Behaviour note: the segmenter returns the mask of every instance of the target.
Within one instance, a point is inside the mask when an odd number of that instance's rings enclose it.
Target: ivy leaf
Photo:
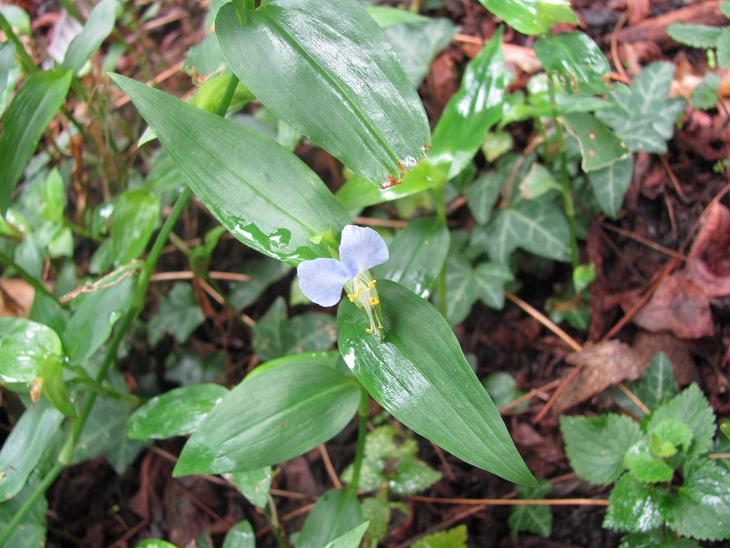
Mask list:
[[[242,520],[230,528],[224,539],[223,548],[255,548],[255,535],[251,525],[248,521]],[[195,545],[200,546],[200,542]]]
[[[651,409],[661,402],[677,394],[679,391],[677,383],[674,377],[672,366],[668,357],[665,353],[661,352],[652,358],[650,365],[639,380],[628,383],[628,387],[634,392],[641,402]],[[633,410],[642,413],[638,408],[632,409]]]
[[[720,28],[707,25],[680,23],[673,23],[667,27],[666,31],[669,36],[676,41],[689,46],[697,48],[710,49],[715,47],[720,34]]]
[[[469,209],[477,223],[481,225],[487,224],[492,214],[492,210],[498,199],[505,180],[498,172],[490,172],[481,175],[465,189],[465,195]]]
[[[413,544],[410,548],[467,548],[468,533],[465,525],[460,525],[451,529],[430,534],[422,538]]]
[[[504,305],[504,285],[514,280],[514,276],[508,267],[500,263],[484,262],[478,265],[474,271],[474,282],[480,299],[487,305],[494,309],[501,310]]]
[[[575,137],[579,144],[582,158],[582,167],[585,172],[590,172],[607,167],[616,162],[630,157],[629,149],[625,146],[613,132],[592,115],[587,113],[574,113],[570,114],[564,114],[561,118],[569,132]]]
[[[446,308],[448,321],[453,325],[457,325],[463,321],[468,315],[473,305],[478,298],[473,282],[474,274],[471,264],[463,255],[453,255],[448,258],[446,270],[447,300]]]
[[[526,200],[499,211],[486,230],[487,250],[491,259],[496,262],[506,264],[512,252],[519,247],[531,253],[550,259],[566,262],[570,260],[569,231],[566,219],[560,208],[549,202],[542,200]]]
[[[587,173],[588,180],[601,210],[612,218],[617,218],[624,196],[630,185],[633,174],[633,157],[629,156],[611,163],[607,166]]]
[[[569,0],[479,0],[485,7],[521,33],[530,35],[547,33],[551,27],[558,23],[580,23],[571,8]]]
[[[550,536],[552,529],[552,513],[549,506],[527,505],[520,505],[516,506],[512,506],[508,522],[513,540],[522,531],[530,532],[546,538]],[[553,486],[548,481],[541,481],[539,486],[535,487],[530,487],[518,486],[517,490],[519,498],[528,499],[542,499],[551,491]]]
[[[610,66],[607,60],[595,42],[583,32],[568,32],[539,39],[534,45],[535,54],[547,72],[557,72],[564,88],[573,93],[599,94],[605,92],[606,86],[605,78],[610,74]]]
[[[661,526],[667,513],[667,501],[670,496],[666,489],[648,485],[634,478],[628,474],[624,474],[617,482],[610,495],[608,508],[603,523],[603,527],[613,530],[632,532],[645,532]]]
[[[672,137],[675,121],[684,108],[685,102],[680,98],[667,99],[674,72],[674,64],[657,61],[646,67],[634,79],[630,88],[619,84],[609,92],[609,107],[596,111],[596,116],[613,129],[621,140],[630,150],[659,153],[666,153],[666,141]]]
[[[607,485],[619,477],[624,467],[624,456],[631,446],[638,442],[642,436],[639,426],[636,422],[624,415],[608,414],[599,417],[567,416],[560,416],[560,427],[565,443],[565,450],[572,467],[581,478],[592,484]]]
[[[730,538],[730,470],[704,458],[687,463],[684,468],[684,482],[676,494],[671,500],[671,509],[667,520],[671,528],[684,535],[704,540],[720,540]]]
[[[714,107],[717,103],[719,98],[718,93],[722,80],[720,76],[716,73],[708,72],[700,83],[692,90],[691,97],[691,103],[694,108],[708,110]]]
[[[161,301],[157,311],[147,324],[147,336],[149,344],[154,347],[159,343],[166,332],[173,335],[178,343],[182,344],[186,342],[194,331],[204,322],[205,317],[194,295],[190,284],[184,283],[176,283],[169,292]]]
[[[673,420],[684,423],[688,426],[693,433],[694,439],[691,447],[687,453],[689,457],[701,455],[710,449],[715,431],[715,416],[704,395],[699,387],[694,383],[678,395],[657,407],[651,414],[647,427],[647,433],[652,434],[658,430],[662,422],[669,420]]]

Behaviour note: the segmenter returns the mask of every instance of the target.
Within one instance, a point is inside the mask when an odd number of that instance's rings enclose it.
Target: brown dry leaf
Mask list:
[[[699,374],[691,352],[693,343],[679,339],[670,333],[652,333],[644,331],[639,331],[632,342],[633,348],[638,352],[643,362],[648,362],[657,354],[661,352],[666,354],[672,366],[674,376],[680,386],[685,386],[699,381]]]
[[[0,317],[5,316],[14,316],[27,317],[31,309],[35,293],[34,288],[22,279],[12,278],[0,280]]]
[[[613,0],[609,5],[612,9],[625,8],[628,15],[628,21],[629,25],[634,25],[646,19],[651,14],[651,0]]]
[[[688,277],[696,284],[702,287],[708,297],[722,297],[730,295],[730,210],[717,201],[708,209],[701,228],[690,250],[687,271]]]
[[[704,289],[689,278],[685,270],[666,277],[654,293],[651,299],[632,319],[635,324],[651,332],[669,331],[679,338],[684,339],[694,339],[713,335],[714,331],[709,301]]]

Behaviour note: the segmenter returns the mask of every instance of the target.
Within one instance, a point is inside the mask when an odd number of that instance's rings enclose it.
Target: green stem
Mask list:
[[[229,80],[225,89],[223,97],[215,112],[218,116],[225,117],[229,108],[239,81],[236,75],[230,74]]]
[[[7,268],[14,268],[20,277],[34,288],[36,292],[38,292],[58,303],[58,298],[54,295],[35,277],[29,273],[19,265],[10,257],[0,250],[0,263]]]
[[[447,280],[446,282],[447,269],[445,262],[439,273],[437,281],[437,300],[438,308],[443,317],[446,318],[448,313],[447,304]],[[436,206],[437,214],[437,218],[446,226],[447,221],[446,214],[446,207],[444,193],[445,185],[445,181],[432,190]]]
[[[358,490],[364,456],[365,442],[367,431],[367,424],[369,412],[369,397],[367,392],[361,385],[361,397],[358,412],[359,419],[358,426],[358,436],[357,445],[353,469],[352,479],[347,488],[356,494]]]
[[[89,375],[82,367],[77,366],[72,368],[71,368],[81,382],[94,392],[100,395],[109,397],[121,401],[125,401],[135,406],[135,407],[140,405],[142,401],[140,398],[132,394],[121,392],[105,386],[99,383]]]
[[[561,168],[561,188],[563,196],[564,208],[568,224],[571,249],[571,257],[574,270],[580,265],[580,257],[577,242],[577,234],[575,216],[575,208],[573,200],[568,171],[568,165],[567,152],[563,128],[558,118],[558,110],[555,86],[552,74],[548,74],[548,90],[552,112],[553,122],[555,127],[557,144],[559,149]]]
[[[2,13],[0,11],[0,30],[2,30],[8,39],[14,43],[16,47],[16,53],[19,57],[25,71],[31,74],[40,70],[26,50],[24,46],[13,30],[11,25]]]

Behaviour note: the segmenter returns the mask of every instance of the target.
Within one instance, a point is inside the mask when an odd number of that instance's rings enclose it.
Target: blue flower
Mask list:
[[[373,332],[377,329],[382,329],[378,310],[379,300],[375,286],[376,282],[368,270],[387,261],[389,256],[386,243],[377,232],[369,228],[348,225],[343,228],[339,250],[340,259],[320,258],[301,262],[297,269],[301,291],[312,301],[322,306],[333,306],[339,302],[344,287],[351,302],[364,309],[370,321],[368,332]]]

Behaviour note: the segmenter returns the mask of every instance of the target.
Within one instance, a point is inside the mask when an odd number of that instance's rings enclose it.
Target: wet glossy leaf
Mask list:
[[[630,88],[623,85],[615,86],[609,93],[609,108],[598,110],[596,116],[615,131],[617,136],[630,150],[660,153],[666,152],[666,141],[672,137],[675,122],[686,104],[682,98],[667,99],[674,72],[674,64],[659,62],[647,66],[634,79]]]
[[[512,506],[508,520],[512,537],[516,538],[519,533],[524,531],[533,533],[541,536],[547,538],[551,535],[553,522],[551,509],[549,506],[527,505]],[[548,482],[543,480],[538,487],[529,487],[519,486],[517,490],[519,498],[528,499],[543,499],[551,491],[553,486]]]
[[[152,89],[132,80],[114,75],[115,81],[126,91],[185,176],[190,187],[221,223],[239,240],[266,255],[295,264],[302,260],[328,255],[321,245],[312,243],[310,239],[328,231],[338,235],[350,219],[319,178],[297,157],[255,131],[187,104],[167,94]]]
[[[30,511],[18,526],[14,533],[7,542],[5,546],[15,548],[37,548],[45,545],[46,537],[46,513],[48,505],[45,497],[41,495],[32,507]],[[12,500],[0,503],[0,530],[4,530],[33,492],[36,486],[29,484],[19,495]]]
[[[0,452],[0,500],[4,501],[13,497],[22,490],[30,474],[42,456],[58,429],[63,419],[63,415],[44,400],[40,400],[27,409],[15,425],[4,443]]]
[[[424,109],[415,90],[408,80],[399,61],[377,24],[356,0],[341,0],[335,4],[313,0],[271,0],[255,10],[244,9],[240,17],[233,5],[223,6],[216,20],[216,33],[228,65],[266,107],[278,117],[325,149],[355,172],[379,184],[391,177],[402,179],[403,169],[413,168],[423,155],[423,147],[430,144],[430,132]],[[293,73],[297,74],[297,86],[289,85]]]
[[[53,406],[67,416],[74,418],[76,417],[76,412],[67,390],[63,375],[63,362],[60,360],[46,360],[41,365],[38,371],[38,379],[34,382],[40,382],[43,394]]]
[[[630,155],[629,157],[611,163],[607,166],[588,173],[588,179],[597,201],[603,212],[615,219],[618,215],[624,196],[630,185],[633,174],[633,159]]]
[[[715,47],[722,28],[707,25],[680,23],[673,23],[667,27],[667,34],[674,40],[683,44],[697,48],[710,49]]]
[[[706,459],[689,462],[684,468],[684,481],[677,493],[671,500],[671,508],[667,520],[671,528],[684,535],[704,540],[718,540],[730,538],[730,470]]]
[[[244,520],[239,522],[230,529],[226,535],[223,544],[223,548],[255,548],[255,535],[251,525],[248,521]]]
[[[415,24],[425,24],[429,22],[430,18],[422,16],[405,9],[393,8],[386,6],[373,6],[366,6],[367,12],[378,24],[382,28],[388,27],[393,25],[406,23]]]
[[[603,527],[613,530],[629,532],[646,532],[658,527],[662,524],[666,513],[666,500],[669,494],[665,489],[643,483],[628,474],[624,474],[617,482],[610,494],[608,508],[603,523]]]
[[[580,23],[571,8],[569,0],[479,0],[485,7],[521,33],[530,35],[535,34],[545,34],[554,25],[558,23]]]
[[[62,66],[74,73],[78,73],[113,30],[115,21],[117,0],[101,0],[92,10],[81,32],[69,44]]]
[[[0,322],[0,378],[6,382],[18,382],[23,383],[30,382],[38,376],[41,369],[46,364],[60,364],[64,357],[61,341],[56,332],[44,325],[21,318],[9,317],[1,317]]]
[[[172,390],[151,399],[135,411],[129,419],[126,433],[129,438],[138,440],[161,439],[190,434],[194,432],[207,415],[228,392],[226,388],[220,385],[212,384],[197,384]]]
[[[640,481],[647,483],[668,482],[672,479],[674,472],[673,468],[659,458],[652,454],[651,448],[646,440],[641,440],[635,444],[629,449],[624,458],[624,466],[629,470],[629,474],[634,478]]]
[[[479,149],[488,131],[501,117],[505,93],[510,77],[505,67],[502,51],[502,31],[500,28],[477,56],[467,65],[459,91],[450,99],[433,133],[433,147],[429,155],[430,161],[434,163],[445,163],[450,165],[448,174],[449,178],[454,177],[466,167]]]
[[[361,393],[353,379],[334,370],[329,364],[329,359],[314,356],[285,362],[251,376],[238,385],[214,408],[186,444],[174,471],[175,476],[206,473],[217,473],[256,469],[283,461],[303,453],[326,441],[339,432],[353,418]]]
[[[315,506],[308,516],[299,535],[297,548],[320,548],[360,525],[363,521],[360,503],[356,493],[348,489],[342,489],[328,491],[319,498]]]
[[[396,466],[395,476],[389,482],[390,491],[398,496],[416,494],[426,489],[441,479],[442,474],[432,468],[422,461],[417,459],[402,459]]]
[[[29,77],[14,98],[4,119],[2,135],[0,135],[0,165],[4,167],[0,172],[0,214],[4,215],[10,203],[11,195],[26,165],[36,148],[43,132],[63,104],[70,85],[72,73],[64,70],[40,71]]]
[[[578,140],[582,158],[582,167],[584,171],[589,172],[607,167],[615,162],[629,158],[630,154],[629,150],[612,131],[591,114],[583,113],[564,114],[561,118],[569,132]]]
[[[384,264],[374,269],[375,278],[383,278],[399,283],[423,298],[428,298],[445,260],[448,252],[449,242],[449,233],[444,223],[436,218],[421,218],[410,222],[406,228],[399,232],[389,244],[390,259]]]
[[[405,425],[467,462],[518,483],[531,483],[533,479],[516,450],[498,411],[468,364],[448,323],[431,304],[394,282],[380,281],[379,290],[385,327],[383,340],[366,334],[367,318],[352,304],[343,300],[338,311],[339,347],[347,365],[362,384],[379,403]]]
[[[0,43],[0,117],[5,111],[9,97],[13,91],[20,72],[16,58],[16,52],[15,45],[11,42]]]
[[[202,324],[205,318],[189,284],[185,283],[176,283],[169,292],[160,302],[159,308],[149,321],[147,325],[147,338],[150,345],[156,346],[166,333],[173,335],[178,343],[185,343],[198,326]]]
[[[631,446],[641,440],[641,432],[638,424],[627,416],[611,414],[598,417],[561,416],[560,421],[561,432],[565,441],[565,450],[572,468],[583,479],[593,484],[606,485],[617,479],[624,468],[624,456]]]
[[[486,224],[491,217],[493,208],[498,199],[504,183],[504,179],[496,172],[489,172],[480,176],[470,185],[466,189],[465,194],[469,209],[477,223],[482,224]]]
[[[635,533],[623,536],[619,548],[655,548],[659,546],[662,548],[701,548],[699,544],[690,539],[682,538],[677,538],[671,531],[661,528],[645,533]]]
[[[248,501],[260,508],[265,508],[268,504],[268,500],[269,490],[272,478],[272,472],[271,467],[267,466],[257,469],[227,474],[226,476],[239,490]]]
[[[610,74],[610,66],[607,60],[595,42],[583,32],[570,32],[552,36],[547,36],[537,41],[534,46],[535,53],[547,72],[557,72],[564,88],[572,93],[581,92],[589,94],[599,94],[606,91],[606,85],[605,78]]]
[[[211,77],[202,84],[193,97],[191,103],[197,107],[206,110],[210,112],[214,112],[218,109],[225,94],[225,90],[232,76],[228,72]],[[227,112],[233,112],[239,110],[256,97],[242,84],[238,81]]]
[[[325,545],[325,548],[358,548],[366,531],[369,526],[369,522],[365,521],[358,526],[338,537]]]
[[[160,203],[156,196],[143,189],[135,189],[124,192],[115,204],[112,222],[112,252],[115,265],[123,265],[139,257],[144,251],[160,216]]]

